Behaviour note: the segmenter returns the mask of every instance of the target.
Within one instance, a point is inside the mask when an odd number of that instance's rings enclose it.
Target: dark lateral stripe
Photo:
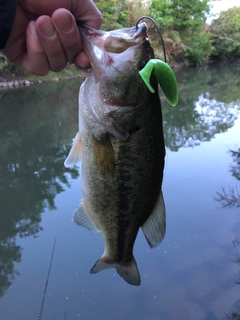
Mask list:
[[[130,213],[128,197],[132,190],[131,183],[130,171],[131,167],[130,161],[126,161],[126,156],[130,153],[129,146],[127,142],[126,142],[120,146],[121,149],[119,153],[120,157],[119,156],[118,163],[122,164],[117,169],[118,179],[119,177],[118,184],[118,196],[119,194],[118,203],[118,209],[117,218],[119,227],[117,231],[117,239],[118,239],[117,243],[116,260],[120,262],[121,261],[127,259],[127,260],[133,258],[126,255],[130,255],[128,245],[129,247],[129,238],[132,238],[131,231],[133,230],[129,230],[130,222],[130,217],[125,215]]]

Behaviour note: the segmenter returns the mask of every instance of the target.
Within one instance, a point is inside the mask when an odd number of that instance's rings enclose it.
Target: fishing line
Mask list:
[[[159,35],[161,39],[163,49],[164,57],[164,61],[166,64],[166,52],[164,42],[160,29],[154,19],[149,16],[143,16],[137,21],[136,26],[137,30],[138,29],[138,25],[140,21],[144,19],[148,19],[152,21],[152,22],[155,26],[157,29]]]
[[[44,304],[46,294],[48,285],[48,283],[50,275],[52,264],[55,248],[56,242],[56,238],[55,238],[52,251],[52,255],[51,256],[49,268],[47,277],[45,287],[43,296],[40,310],[38,318],[38,320],[41,320],[42,319],[42,315]]]

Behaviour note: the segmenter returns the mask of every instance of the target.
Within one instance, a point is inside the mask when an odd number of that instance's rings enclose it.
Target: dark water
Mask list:
[[[77,102],[80,79],[0,92],[0,316],[0,320],[37,319],[51,320],[56,319],[90,319],[205,320],[226,319],[240,314],[240,211],[240,198],[240,168],[238,156],[228,150],[237,151],[240,146],[240,65],[213,66],[196,70],[181,70],[177,75],[179,86],[180,101],[177,107],[172,108],[163,101],[164,130],[167,150],[165,174],[163,188],[167,211],[167,235],[158,248],[151,251],[140,231],[133,250],[142,278],[141,287],[134,287],[127,284],[117,275],[113,268],[95,275],[88,274],[90,269],[103,252],[103,242],[101,234],[95,234],[76,226],[70,219],[81,197],[81,181],[79,169],[67,169],[62,166],[78,127],[77,116]],[[46,284],[52,253],[53,257],[47,288]],[[221,207],[228,202],[233,206]],[[56,238],[54,253],[53,246]]]

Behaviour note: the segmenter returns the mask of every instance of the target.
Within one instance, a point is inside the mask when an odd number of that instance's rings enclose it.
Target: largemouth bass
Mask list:
[[[141,78],[139,72],[149,60],[155,55],[147,37],[147,27],[145,23],[141,23],[138,27],[116,30],[108,32],[96,30],[87,26],[80,28],[84,49],[90,58],[91,68],[90,73],[80,88],[79,101],[79,131],[74,140],[73,146],[65,163],[67,167],[82,160],[82,186],[83,198],[79,206],[74,213],[73,220],[79,225],[96,232],[101,231],[105,242],[105,249],[102,256],[91,269],[90,273],[96,273],[107,268],[116,268],[117,272],[127,282],[133,285],[140,285],[140,276],[133,252],[134,242],[141,227],[150,248],[157,246],[163,240],[166,225],[165,208],[162,192],[162,185],[165,151],[161,106],[158,94],[158,84],[154,72],[151,77],[151,86],[155,89],[155,93],[151,93]]]

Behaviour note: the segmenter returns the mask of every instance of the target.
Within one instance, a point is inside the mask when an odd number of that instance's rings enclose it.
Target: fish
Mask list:
[[[133,253],[134,244],[140,227],[151,249],[158,246],[163,239],[166,231],[166,212],[162,190],[165,150],[161,104],[158,92],[158,81],[153,72],[151,78],[151,83],[154,93],[149,90],[139,74],[148,61],[154,58],[154,52],[147,35],[147,26],[144,22],[134,27],[109,31],[97,30],[86,25],[79,26],[84,50],[89,57],[91,68],[89,74],[80,88],[79,97],[79,130],[74,139],[73,144],[64,166],[69,167],[81,162],[82,172],[82,191],[83,197],[73,215],[73,220],[76,224],[94,232],[102,232],[105,247],[104,253],[90,270],[91,275],[109,268],[115,268],[118,274],[129,284],[139,286],[142,280]]]

